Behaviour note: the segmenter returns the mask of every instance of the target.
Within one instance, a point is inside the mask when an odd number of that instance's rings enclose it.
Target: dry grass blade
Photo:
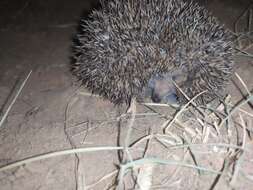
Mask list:
[[[195,146],[204,146],[219,147],[228,148],[237,149],[241,150],[248,151],[247,149],[237,145],[232,144],[218,143],[207,143],[205,144],[201,143],[199,144],[181,144],[169,147],[169,149],[173,149],[186,148],[190,147],[193,148]]]
[[[245,83],[239,75],[239,73],[238,75],[235,71],[235,75],[243,86],[247,92],[250,97],[252,95],[250,91]]]
[[[31,70],[23,82],[18,90],[17,94],[15,96],[8,107],[0,121],[0,128],[2,127],[4,122],[8,115],[12,107],[16,101],[19,95],[24,87],[32,72],[32,70]]]
[[[87,190],[86,185],[85,175],[85,171],[80,168],[83,168],[83,163],[81,162],[80,161],[78,166],[79,166],[77,169],[78,176],[77,177],[77,183],[78,181],[76,189],[79,190]]]
[[[87,96],[92,97],[101,98],[101,96],[87,92],[84,92],[80,91],[76,93],[79,94],[83,96]]]
[[[153,106],[164,107],[171,107],[171,106],[167,104],[157,103],[141,103],[141,105],[149,106]]]
[[[37,161],[44,160],[42,159],[47,159],[53,157],[65,155],[80,153],[84,153],[100,151],[113,150],[121,150],[124,148],[122,147],[92,147],[88,148],[79,148],[66,150],[53,152],[43,154],[24,159],[23,160],[12,163],[5,166],[0,167],[0,172],[10,169],[30,163]]]
[[[232,187],[236,184],[239,173],[242,163],[244,159],[244,154],[243,150],[245,149],[246,141],[246,124],[242,116],[241,115],[240,113],[239,115],[241,122],[242,127],[243,125],[243,136],[242,149],[243,149],[241,154],[236,163],[235,164],[233,175],[231,179],[230,184]]]
[[[117,174],[118,172],[118,170],[115,170],[113,171],[108,174],[104,176],[94,183],[86,186],[86,189],[90,189],[93,188],[100,183],[105,180]]]
[[[139,186],[140,190],[150,190],[150,189],[152,185],[152,184],[153,167],[155,167],[151,164],[144,164],[140,169],[139,176],[138,174],[137,182]]]
[[[128,147],[130,143],[130,140],[132,132],[133,126],[135,120],[136,114],[136,99],[133,99],[129,108],[127,112],[130,113],[131,113],[131,118],[127,127],[128,127],[127,135],[125,139],[125,148],[129,148]]]
[[[152,164],[169,165],[174,165],[184,167],[195,169],[203,172],[207,172],[217,174],[222,174],[221,172],[211,169],[200,166],[197,166],[190,164],[179,162],[174,161],[166,160],[155,158],[144,158],[127,163],[121,166],[124,167],[124,171],[128,171],[126,170],[128,169],[139,166],[146,164]],[[122,174],[125,175],[125,173]]]
[[[253,54],[250,53],[240,49],[236,48],[235,47],[236,50],[240,52],[240,53],[235,54],[238,56],[241,56],[246,57],[253,58]]]
[[[251,117],[253,117],[253,113],[249,113],[249,112],[243,109],[239,108],[238,107],[238,111],[239,111]]]
[[[130,140],[132,133],[134,123],[136,115],[136,100],[134,97],[131,101],[131,103],[129,109],[128,108],[127,113],[131,113],[131,117],[129,121],[127,126],[128,128],[127,134],[125,139],[123,153],[124,153],[123,156],[122,162],[127,162],[125,161],[130,160],[131,163],[133,161],[132,157],[129,151],[130,141]],[[126,168],[121,166],[120,169],[117,181],[118,185],[116,189],[117,189],[121,190],[123,187],[123,183],[124,179],[123,179],[125,171]]]
[[[251,4],[248,6],[247,7],[237,19],[235,22],[234,26],[234,30],[237,35],[239,33],[238,29],[239,21],[248,13],[249,13],[248,22],[248,29],[250,32],[251,28],[251,22],[250,24],[251,20],[251,14],[252,4]],[[237,42],[238,40],[238,45],[241,49],[242,47],[242,43],[238,38]]]
[[[179,116],[179,115],[183,113],[188,106],[198,97],[206,92],[207,91],[204,91],[198,94],[189,101],[188,102],[188,103],[183,106],[182,109],[179,110],[171,121],[168,122],[167,120],[163,126],[164,130],[165,128],[165,134],[171,126],[176,120]]]
[[[241,107],[251,101],[253,101],[253,96],[250,92],[245,83],[239,75],[238,74],[236,75],[239,80],[244,87],[247,92],[250,95],[246,98],[247,99],[243,101],[239,103],[239,104],[232,108],[232,109],[229,113],[221,122],[219,126],[220,127],[233,115],[236,111],[240,109],[240,107]]]
[[[137,146],[143,142],[148,140],[152,138],[153,138],[154,135],[152,134],[148,135],[147,135],[140,138],[135,141],[131,144],[130,143],[129,147],[133,148]]]

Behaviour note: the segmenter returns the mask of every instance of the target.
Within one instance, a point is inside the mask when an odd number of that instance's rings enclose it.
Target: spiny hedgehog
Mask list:
[[[176,97],[181,103],[187,99],[175,88],[170,88],[162,94],[156,89],[154,85],[158,81],[167,80],[169,75],[171,79],[181,76],[179,81],[175,80],[186,95],[190,98],[205,90],[208,91],[196,99],[196,103],[201,104],[209,102],[215,98],[221,96],[223,88],[231,76],[233,64],[233,55],[232,34],[222,26],[218,22],[214,17],[210,15],[206,9],[194,3],[180,0],[107,0],[101,1],[101,9],[92,12],[87,20],[83,20],[81,27],[81,31],[77,36],[77,43],[75,47],[74,54],[75,62],[72,66],[73,73],[79,77],[87,88],[93,93],[98,94],[116,104],[126,103],[129,104],[132,97],[139,97],[147,87],[152,91],[151,96],[154,101],[160,102],[172,95],[172,99]],[[168,82],[168,87],[170,87],[172,82]]]

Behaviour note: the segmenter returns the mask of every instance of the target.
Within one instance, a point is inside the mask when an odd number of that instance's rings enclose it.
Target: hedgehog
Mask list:
[[[80,31],[76,36],[76,41],[74,49],[74,62],[71,66],[73,73],[81,80],[83,85],[93,93],[97,94],[110,101],[116,105],[125,103],[130,104],[132,98],[137,97],[145,96],[149,94],[154,102],[176,102],[183,103],[202,92],[205,92],[194,100],[196,104],[206,104],[217,98],[223,97],[223,91],[231,76],[233,71],[233,57],[234,53],[233,42],[233,34],[227,29],[213,16],[203,7],[195,3],[180,0],[102,0],[100,9],[93,10],[87,19],[82,19],[80,26]]]

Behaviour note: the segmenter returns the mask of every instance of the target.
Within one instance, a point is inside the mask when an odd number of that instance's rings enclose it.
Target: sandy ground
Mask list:
[[[82,0],[71,1],[63,0],[40,0],[36,1],[26,0],[15,1],[1,0],[0,6],[0,107],[3,114],[10,101],[27,74],[32,69],[32,73],[25,86],[10,112],[4,124],[0,129],[0,162],[1,166],[39,154],[79,147],[90,147],[115,146],[124,141],[127,129],[127,121],[123,119],[119,121],[117,117],[124,113],[126,108],[118,108],[108,102],[96,97],[85,96],[86,90],[82,88],[80,89],[76,80],[69,72],[72,38],[75,33],[80,16],[85,14],[97,4]],[[103,151],[78,155],[78,160],[75,155],[60,156],[31,163],[0,172],[0,190],[18,190],[22,189],[31,190],[57,190],[92,189],[96,190],[105,189],[113,182],[113,176],[102,182],[89,188],[84,188],[111,172],[115,175],[116,166],[119,162],[120,155],[115,151]],[[153,189],[209,189],[216,175],[204,175],[197,177],[199,172],[189,169],[182,169],[173,177],[168,179],[167,185]],[[202,3],[229,28],[233,29],[235,21],[249,5],[249,1],[225,1],[212,0]],[[159,128],[165,120],[156,114],[150,116],[140,117],[136,120],[131,139],[131,143],[150,133],[157,133],[162,130]],[[251,91],[253,87],[253,64],[252,59],[242,56],[236,59],[236,71],[242,78]],[[243,95],[247,95],[246,91],[235,76],[228,88],[234,102],[241,100]],[[175,166],[158,166],[154,169],[158,172],[153,177],[153,184],[160,184],[162,179],[164,180],[166,176],[172,176]],[[220,170],[223,161],[218,156],[214,156],[215,160],[211,160],[208,155],[202,154],[199,159],[205,163],[211,163],[215,170]],[[149,155],[154,156],[160,155],[169,159],[169,154],[160,146],[154,145],[149,151]],[[233,189],[243,189],[248,190],[252,189],[253,180],[238,180]],[[217,185],[216,189],[232,189],[226,184],[225,179]],[[143,153],[141,148],[146,148],[143,144],[134,154],[134,158],[140,158]],[[138,113],[150,113],[150,109],[137,105]],[[252,108],[247,104],[244,109],[252,113]],[[176,155],[178,160],[183,153],[179,150]],[[253,169],[253,165],[246,165],[247,171]],[[252,124],[252,118],[248,118],[247,122]],[[164,109],[165,115],[171,111]],[[79,161],[78,170],[76,168],[77,161]]]

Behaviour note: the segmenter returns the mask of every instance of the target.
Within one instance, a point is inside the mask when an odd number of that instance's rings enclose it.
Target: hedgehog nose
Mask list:
[[[152,94],[151,98],[154,103],[160,103],[161,102],[161,98],[156,94]]]

